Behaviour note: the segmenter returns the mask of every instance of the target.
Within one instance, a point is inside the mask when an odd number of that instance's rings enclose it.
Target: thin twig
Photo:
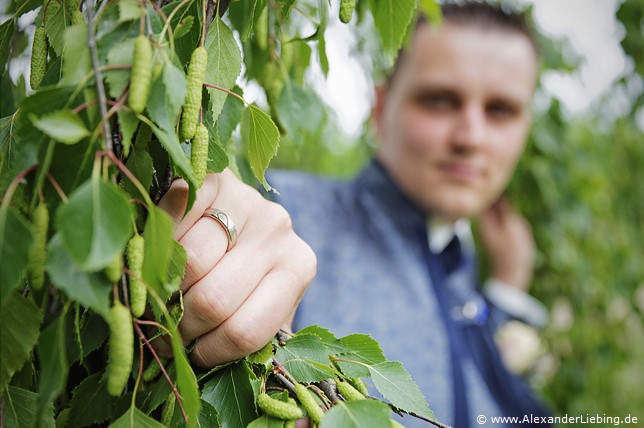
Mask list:
[[[103,132],[107,150],[111,151],[113,148],[109,121],[105,119],[107,115],[106,104],[107,99],[101,71],[95,37],[94,20],[94,14],[95,0],[87,0],[87,7],[88,29],[88,46],[91,54],[92,66],[94,71],[101,115],[104,118],[103,123]]]
[[[293,384],[283,375],[279,373],[274,373],[274,374],[277,379],[290,393],[295,394],[295,388]]]
[[[434,419],[419,415],[413,412],[406,411],[397,407],[390,403],[385,403],[389,405],[392,410],[398,413],[404,413],[416,418],[422,420],[431,424],[439,428],[453,428],[450,426],[442,423]]]
[[[285,346],[287,341],[293,336],[284,330],[280,329],[276,334],[275,337],[277,340],[280,346]]]
[[[318,386],[324,393],[332,402],[333,404],[337,404],[337,403],[342,401],[337,393],[337,388],[335,382],[325,380],[318,382]]]
[[[138,324],[134,322],[134,326],[139,336],[144,342],[150,351],[153,357],[156,361],[160,368],[163,375],[167,381],[171,388],[173,393],[175,396],[179,405],[185,422],[188,423],[188,418],[182,403],[182,398],[179,393],[174,384],[170,378],[164,366],[156,352],[147,339]]]

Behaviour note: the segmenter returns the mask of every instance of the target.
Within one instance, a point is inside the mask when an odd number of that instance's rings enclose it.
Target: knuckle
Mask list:
[[[261,324],[253,317],[246,317],[242,320],[237,320],[226,325],[225,328],[225,333],[228,340],[234,349],[236,349],[240,355],[247,355],[260,349],[264,346],[271,336],[263,337],[265,336],[262,332]]]
[[[187,278],[192,284],[204,276],[207,272],[209,267],[206,262],[207,258],[207,254],[202,251],[200,251],[191,246],[183,246],[187,254],[186,272],[184,278]]]
[[[264,209],[265,214],[269,220],[272,227],[278,230],[292,230],[292,221],[290,216],[285,208],[279,204],[271,201],[266,201],[266,206]]]
[[[207,286],[195,291],[196,295],[193,296],[192,302],[193,316],[200,322],[215,326],[219,324],[230,315],[229,304],[225,295],[216,286],[208,287]]]

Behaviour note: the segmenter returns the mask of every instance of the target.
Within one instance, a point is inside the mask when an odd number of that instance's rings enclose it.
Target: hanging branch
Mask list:
[[[87,0],[88,35],[88,46],[90,51],[92,63],[92,67],[95,74],[96,84],[99,102],[100,113],[104,119],[107,115],[107,111],[106,107],[107,99],[100,66],[94,30],[94,14],[95,0]],[[113,144],[109,121],[107,120],[103,120],[103,132],[107,150],[112,151],[113,149]]]

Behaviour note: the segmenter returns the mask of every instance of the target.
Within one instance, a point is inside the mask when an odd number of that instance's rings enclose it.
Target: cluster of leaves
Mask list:
[[[5,426],[83,426],[110,423],[114,426],[155,427],[159,418],[170,426],[282,426],[282,422],[259,414],[254,400],[262,390],[288,389],[276,374],[287,373],[292,385],[370,376],[377,390],[394,408],[425,418],[433,417],[419,390],[399,363],[387,362],[373,339],[357,335],[337,339],[327,331],[313,326],[282,345],[271,343],[260,353],[205,373],[191,367],[177,327],[182,311],[180,303],[169,312],[166,305],[177,291],[186,266],[186,252],[174,238],[171,218],[155,205],[175,177],[181,177],[190,185],[186,211],[192,207],[200,180],[189,155],[197,137],[185,140],[180,132],[189,102],[195,101],[189,69],[195,49],[204,49],[207,56],[206,72],[197,84],[200,97],[199,126],[208,133],[206,171],[218,172],[228,167],[244,176],[249,171],[266,189],[271,189],[263,175],[283,135],[294,141],[321,132],[325,114],[311,114],[311,108],[321,108],[321,101],[305,86],[304,73],[310,64],[314,45],[323,71],[328,72],[324,40],[330,5],[328,0],[267,2],[262,0],[228,2],[194,0],[172,1],[14,0],[4,12],[10,15],[0,26],[0,63],[10,65],[3,69],[0,129],[0,187],[3,195],[0,210],[0,392],[0,419]],[[362,19],[370,8],[387,53],[393,56],[401,45],[418,3],[414,0],[360,3],[356,16]],[[321,425],[346,427],[350,420],[374,427],[391,427],[390,408],[379,400],[367,399],[352,403],[319,394],[321,407],[330,408]],[[236,82],[242,70],[262,85],[274,120],[258,106],[245,102]],[[25,35],[35,28],[31,81],[27,85],[23,75],[14,83],[9,72],[27,45]],[[169,361],[160,359],[148,342],[161,333],[169,336],[174,357]],[[126,392],[116,397],[121,387],[106,367],[120,362],[132,366],[110,371],[128,374]],[[132,301],[140,298],[142,286],[150,309],[144,319]],[[115,333],[132,347],[107,343]],[[424,11],[437,11],[434,1],[420,1]],[[33,26],[22,27],[19,18],[36,16]],[[299,34],[312,25],[316,29],[309,37]],[[272,354],[282,364],[270,368]],[[293,19],[295,10],[305,18]]]

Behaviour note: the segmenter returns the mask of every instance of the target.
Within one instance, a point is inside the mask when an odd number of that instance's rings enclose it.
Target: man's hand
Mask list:
[[[229,170],[219,174],[209,174],[198,192],[194,206],[186,216],[182,217],[187,202],[188,186],[183,180],[175,181],[158,205],[173,217],[175,225],[175,237],[187,251],[188,259],[185,276],[181,285],[184,296],[185,312],[179,328],[185,343],[199,339],[191,354],[192,360],[198,365],[209,367],[242,357],[263,347],[280,328],[289,329],[297,305],[316,271],[316,259],[312,250],[293,230],[289,215],[281,206],[262,197],[259,192],[239,181]],[[238,233],[237,244],[227,252],[228,239],[224,227],[215,220],[202,216],[205,210],[212,207],[223,211],[235,223]],[[169,352],[168,344],[156,340],[155,346],[162,352]]]
[[[491,276],[507,284],[525,291],[529,289],[533,273],[535,253],[535,246],[531,228],[527,221],[511,207],[510,203],[503,197],[482,214],[480,224],[482,243],[490,261]]]

